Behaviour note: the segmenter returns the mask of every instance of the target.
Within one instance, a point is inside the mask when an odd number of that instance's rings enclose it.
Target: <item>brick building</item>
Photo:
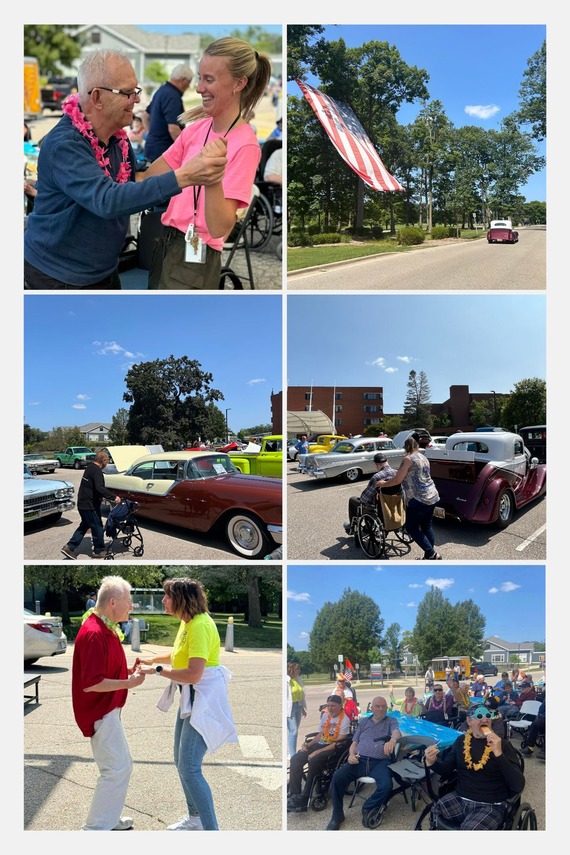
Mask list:
[[[327,386],[289,386],[287,392],[287,410],[300,411],[321,410],[331,418],[339,434],[361,434],[372,424],[380,422],[383,418],[383,388],[379,386],[342,386],[337,387]],[[272,399],[272,412],[276,411]]]

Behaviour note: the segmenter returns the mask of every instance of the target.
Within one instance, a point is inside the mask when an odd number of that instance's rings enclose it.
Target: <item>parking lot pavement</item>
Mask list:
[[[232,653],[222,650],[221,661],[233,674],[228,691],[240,744],[223,745],[215,754],[206,754],[203,769],[213,793],[220,829],[237,831],[282,830],[282,762],[282,652],[235,649]],[[71,701],[71,671],[73,648],[71,643],[66,653],[51,659],[40,659],[30,670],[41,674],[38,705],[31,703],[24,707],[24,830],[79,830],[86,816],[97,778],[97,770],[91,754],[89,739],[83,737],[74,720]],[[175,708],[164,714],[155,707],[165,687],[159,677],[149,676],[143,684],[130,692],[122,717],[134,763],[124,814],[134,818],[134,829],[141,831],[162,830],[187,812],[179,780],[172,761],[172,748]],[[165,652],[167,648],[143,643],[139,654],[124,646],[128,663],[132,664],[136,656],[150,656]]]
[[[356,798],[353,806],[349,810],[350,796],[345,799],[345,821],[342,826],[342,831],[380,831],[385,830],[412,831],[424,805],[419,801],[416,813],[412,810],[410,799],[407,804],[402,794],[391,800],[378,829],[365,829],[362,825],[362,799]],[[537,815],[538,830],[545,830],[545,800],[546,762],[534,757],[525,757],[525,776],[526,784],[522,800],[529,803]],[[324,810],[320,811],[309,810],[304,813],[287,813],[286,825],[288,830],[294,831],[309,830],[314,831],[325,830],[331,815],[331,805],[329,799]],[[302,722],[299,735],[298,746],[305,735],[318,729],[319,718],[318,707],[326,698],[331,689],[331,683],[323,686],[305,686],[308,709],[308,715]],[[361,711],[366,711],[368,702],[374,697],[381,695],[388,698],[389,691],[387,684],[370,688],[370,683],[354,683]],[[515,736],[512,741],[515,747],[519,747],[521,741]],[[395,691],[396,697],[401,697],[403,693],[401,688]],[[363,794],[366,798],[371,789],[368,785]],[[416,686],[414,679],[406,685]],[[416,692],[423,691],[420,685]]]

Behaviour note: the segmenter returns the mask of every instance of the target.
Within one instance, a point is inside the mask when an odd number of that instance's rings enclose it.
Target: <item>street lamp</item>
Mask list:
[[[230,439],[229,435],[228,420],[228,412],[232,409],[230,408],[226,408],[225,413],[226,433],[226,440],[229,444],[229,439]]]

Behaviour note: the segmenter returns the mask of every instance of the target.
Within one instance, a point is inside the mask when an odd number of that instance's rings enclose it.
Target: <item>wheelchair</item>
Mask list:
[[[444,795],[454,790],[456,785],[456,779],[454,775],[447,779],[443,779],[431,772],[430,767],[425,767],[426,772],[425,783],[431,802],[424,808],[417,821],[414,830],[419,831],[424,830],[424,825],[428,826],[425,830],[460,830],[457,824],[438,815],[433,809],[435,803]],[[538,827],[536,813],[529,803],[522,801],[522,792],[507,799],[507,809],[502,824],[498,830],[537,830]],[[517,750],[517,757],[521,767],[521,772],[524,772],[524,756]]]
[[[368,558],[375,559],[381,556],[387,559],[391,554],[396,557],[401,557],[410,552],[412,539],[405,529],[405,507],[402,490],[398,490],[396,494],[390,495],[379,491],[377,504],[371,505],[360,502],[355,515],[350,522],[349,534],[354,536],[356,544],[365,553]]]
[[[343,739],[339,739],[331,756],[326,765],[314,777],[308,797],[308,808],[318,812],[325,810],[329,800],[329,792],[332,778],[336,770],[342,766],[347,760],[354,729],[351,724],[351,733]],[[307,734],[306,739],[309,740],[315,736],[316,732]],[[306,780],[305,774],[302,779]]]
[[[281,236],[282,232],[282,185],[270,182],[264,181],[265,166],[271,154],[277,149],[282,147],[282,140],[270,139],[263,144],[261,158],[254,182],[259,192],[258,196],[248,221],[246,233],[249,246],[253,251],[260,251],[264,249],[273,235]],[[280,258],[280,250],[278,249],[277,254]]]

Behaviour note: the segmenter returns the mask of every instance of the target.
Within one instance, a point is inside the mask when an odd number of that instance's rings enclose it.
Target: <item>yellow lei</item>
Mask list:
[[[464,741],[464,749],[463,753],[466,767],[475,771],[479,771],[485,766],[489,759],[492,752],[492,747],[487,743],[480,761],[476,763],[473,763],[471,752],[472,730],[467,730]]]
[[[322,740],[329,743],[337,740],[339,735],[342,720],[345,715],[344,711],[341,710],[334,730],[331,734],[330,727],[332,717],[330,713],[328,715],[323,728],[322,736]]]

